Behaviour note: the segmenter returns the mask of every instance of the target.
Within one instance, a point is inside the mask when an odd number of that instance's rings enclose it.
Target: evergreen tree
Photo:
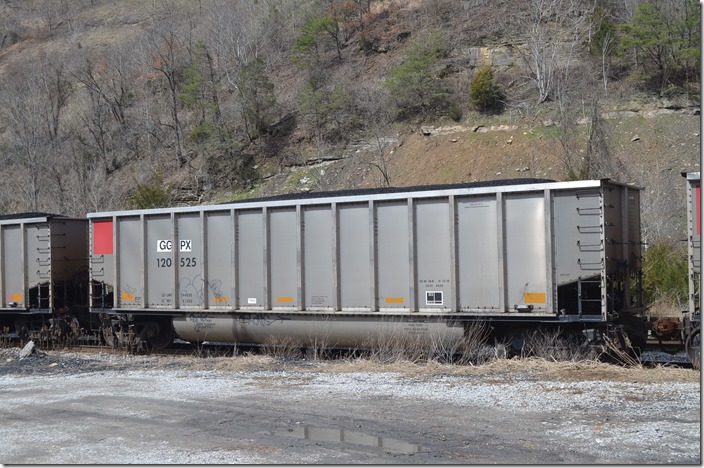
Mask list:
[[[439,76],[435,69],[440,59],[445,53],[445,49],[439,33],[433,33],[423,40],[413,43],[404,62],[391,70],[391,78],[384,84],[403,111],[418,110],[424,114],[431,109],[442,107],[439,105],[447,103],[447,99],[451,93],[449,88]]]
[[[240,100],[241,114],[248,137],[252,139],[267,132],[274,119],[276,104],[274,93],[274,85],[267,75],[264,62],[261,58],[257,57],[239,70],[237,88]]]
[[[665,5],[658,2],[649,2],[640,4],[630,22],[621,26],[621,44],[619,49],[621,57],[635,65],[637,69],[636,76],[648,82],[662,93],[671,85],[680,85],[698,76],[701,36],[699,28],[700,17],[698,4],[693,0],[686,0]]]
[[[492,68],[489,66],[479,67],[470,81],[470,98],[472,103],[482,112],[501,112],[503,105],[504,94],[494,79]]]

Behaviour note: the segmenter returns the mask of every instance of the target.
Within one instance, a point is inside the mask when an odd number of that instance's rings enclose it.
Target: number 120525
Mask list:
[[[179,266],[187,268],[188,267],[193,267],[197,266],[196,257],[183,257],[179,259]],[[172,265],[172,258],[157,258],[157,268],[170,268]]]

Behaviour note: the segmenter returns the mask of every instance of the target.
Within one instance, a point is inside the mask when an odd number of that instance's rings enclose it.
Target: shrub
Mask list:
[[[164,185],[163,177],[158,175],[153,177],[150,181],[144,184],[137,184],[137,188],[128,203],[130,208],[135,209],[161,208],[166,207],[170,204],[172,197],[172,188],[168,185]]]
[[[342,85],[327,86],[310,79],[299,95],[299,103],[301,112],[307,122],[317,135],[328,141],[338,141],[343,139],[347,129],[351,124],[352,97]]]
[[[390,77],[384,84],[403,112],[413,112],[417,111],[424,114],[431,110],[444,109],[452,93],[447,84],[439,77],[436,69],[440,59],[446,55],[446,45],[439,33],[433,33],[412,44],[403,63],[394,67],[390,71]]]
[[[199,144],[207,142],[215,132],[215,125],[207,121],[203,121],[195,125],[193,129],[189,135],[189,139],[191,142]]]
[[[688,289],[688,273],[687,252],[682,248],[677,248],[660,241],[649,246],[644,255],[643,266],[644,277],[643,282],[645,299],[647,304],[651,304],[662,299],[676,304],[683,304],[687,301]]]
[[[494,79],[492,70],[490,66],[484,66],[477,69],[469,83],[469,92],[471,101],[478,110],[482,112],[501,112],[503,107],[504,94]]]
[[[462,119],[462,111],[458,104],[456,102],[452,102],[449,107],[448,110],[448,115],[453,121],[458,122]]]

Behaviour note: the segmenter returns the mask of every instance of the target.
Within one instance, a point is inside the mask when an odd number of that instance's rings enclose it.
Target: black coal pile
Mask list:
[[[90,372],[100,371],[109,367],[114,369],[114,366],[106,366],[106,363],[67,353],[49,353],[39,350],[31,341],[23,348],[6,348],[0,349],[0,375],[39,375]]]

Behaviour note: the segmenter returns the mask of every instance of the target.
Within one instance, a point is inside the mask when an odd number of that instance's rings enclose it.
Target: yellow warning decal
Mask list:
[[[123,301],[134,301],[135,299],[135,294],[132,292],[122,292],[121,297]]]
[[[295,300],[291,297],[278,297],[277,300],[278,303],[293,303],[294,301]]]
[[[228,301],[228,297],[223,296],[219,296],[214,298],[214,302],[217,303],[227,303]]]
[[[404,302],[404,298],[398,297],[387,297],[385,300],[386,303],[402,303]]]
[[[523,301],[526,303],[538,303],[545,304],[546,302],[546,294],[544,293],[530,293],[526,292],[523,297]]]

